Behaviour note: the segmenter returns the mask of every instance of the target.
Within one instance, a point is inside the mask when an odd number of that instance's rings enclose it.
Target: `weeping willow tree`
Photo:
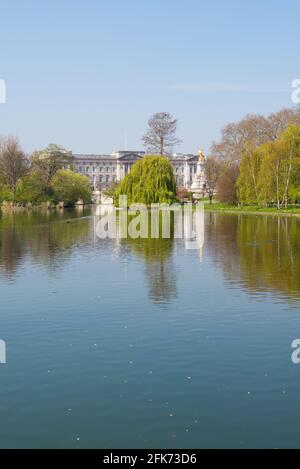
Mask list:
[[[176,188],[176,183],[174,178],[172,165],[166,157],[162,156],[147,156],[133,164],[129,174],[127,174],[118,187],[115,193],[115,202],[118,203],[119,197],[121,195],[126,195],[127,197],[128,204],[137,203],[143,203],[147,205],[154,203],[171,203],[175,200]]]

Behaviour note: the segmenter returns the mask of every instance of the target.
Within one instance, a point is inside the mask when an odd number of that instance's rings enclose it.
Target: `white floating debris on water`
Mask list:
[[[170,413],[169,416],[172,417],[175,415],[172,413]]]
[[[75,439],[78,441],[81,439],[78,437]]]
[[[69,413],[71,411],[73,410],[70,408],[68,408]]]
[[[151,370],[150,369],[149,374],[153,374],[153,371]]]
[[[93,344],[95,348],[96,347],[99,345],[95,343]]]
[[[188,376],[187,379],[190,380],[192,379],[191,376]]]
[[[249,395],[252,393],[249,391],[246,393]]]

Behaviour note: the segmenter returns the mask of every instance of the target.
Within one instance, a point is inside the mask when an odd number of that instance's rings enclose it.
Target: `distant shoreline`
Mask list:
[[[279,210],[275,207],[266,209],[265,207],[261,209],[254,207],[243,207],[243,208],[231,206],[225,207],[227,206],[220,206],[217,204],[213,205],[205,204],[205,211],[212,212],[224,213],[233,214],[239,214],[262,215],[285,216],[291,216],[300,217],[300,207],[287,209],[283,209]]]

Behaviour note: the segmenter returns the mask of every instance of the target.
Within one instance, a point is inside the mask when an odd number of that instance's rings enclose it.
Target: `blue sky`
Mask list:
[[[232,0],[211,0],[207,2],[196,0],[53,0],[45,2],[34,0],[0,0],[0,78],[5,80],[7,88],[7,104],[0,104],[0,134],[17,134],[27,152],[45,146],[50,142],[62,144],[75,152],[91,152],[102,153],[124,148],[126,139],[129,149],[139,149],[149,116],[157,111],[168,111],[178,118],[178,136],[184,141],[177,151],[196,152],[201,145],[206,151],[225,123],[239,119],[248,113],[269,113],[291,105],[291,81],[300,77],[300,50],[299,31],[300,3],[295,0],[276,0],[243,2]]]

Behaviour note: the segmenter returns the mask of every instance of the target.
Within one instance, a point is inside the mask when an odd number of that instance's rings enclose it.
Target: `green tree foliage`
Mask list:
[[[89,202],[91,199],[91,192],[89,180],[87,177],[73,172],[70,170],[59,170],[54,176],[51,181],[51,188],[53,192],[53,197],[55,202],[64,201],[66,205],[72,205],[76,203],[80,198],[85,202]]]
[[[237,182],[237,186],[239,198],[240,202],[249,204],[253,203],[257,203],[259,199],[259,176],[262,157],[261,156],[261,150],[256,148],[252,148],[247,145],[243,150],[240,165],[240,175]]]
[[[58,170],[62,169],[66,166],[71,166],[72,160],[72,153],[61,146],[54,144],[50,144],[47,148],[39,151],[34,152],[31,157],[32,167],[40,174],[41,179],[42,179],[47,191],[50,186],[51,180]]]
[[[137,203],[143,203],[147,205],[154,203],[172,203],[176,197],[176,184],[173,172],[173,166],[167,158],[162,156],[147,156],[133,164],[130,174],[127,174],[120,184],[115,194],[116,204],[120,195],[127,195],[128,204]]]
[[[289,125],[280,135],[277,139],[268,142],[261,145],[257,148],[244,148],[242,155],[240,166],[240,174],[237,184],[238,192],[241,202],[248,204],[256,203],[266,205],[276,203],[278,210],[284,206],[287,207],[290,200],[295,202],[299,196],[300,188],[300,125]]]
[[[40,176],[40,173],[33,168],[28,175],[21,179],[18,186],[16,198],[17,202],[21,203],[25,203],[30,202],[34,204],[36,203],[43,202],[49,200],[49,192],[47,192],[46,188]]]
[[[10,189],[4,184],[0,182],[0,203],[5,202],[3,201],[9,202],[13,201],[13,195]]]

